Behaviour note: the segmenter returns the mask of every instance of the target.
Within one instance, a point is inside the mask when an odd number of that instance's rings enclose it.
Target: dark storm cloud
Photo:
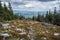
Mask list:
[[[10,0],[0,0],[0,1],[7,2],[12,1]]]
[[[8,1],[11,2],[13,10],[27,10],[40,11],[49,10],[49,9],[53,10],[54,7],[58,7],[58,3],[57,0],[9,0],[11,1],[7,0],[2,1],[7,3],[5,4],[7,4]],[[56,2],[57,2],[57,3],[56,4]],[[47,8],[47,6],[48,6],[48,7]]]
[[[45,2],[52,1],[56,1],[54,0],[22,0],[25,1],[40,1]],[[3,1],[5,1],[8,2],[12,0],[0,0]]]
[[[21,2],[13,2],[13,4],[18,5],[25,5],[25,3]]]
[[[40,1],[45,2],[52,1],[56,1],[54,0],[37,0]]]

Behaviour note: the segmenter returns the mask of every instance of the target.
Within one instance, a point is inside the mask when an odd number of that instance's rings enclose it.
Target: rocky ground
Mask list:
[[[14,20],[10,21],[7,21],[2,23],[1,21],[0,24],[0,39],[3,40],[60,40],[60,26],[58,26],[46,23],[42,22],[40,22],[29,20]]]

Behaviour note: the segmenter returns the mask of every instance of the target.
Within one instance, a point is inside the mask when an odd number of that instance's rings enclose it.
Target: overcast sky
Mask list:
[[[8,2],[10,1],[12,5],[13,10],[19,10],[17,11],[22,10],[26,10],[39,11],[45,11],[50,9],[53,10],[55,6],[56,7],[58,8],[56,9],[59,9],[59,5],[60,3],[57,3],[60,1],[56,0],[0,0],[3,1],[2,4],[3,4],[4,1],[8,7]]]

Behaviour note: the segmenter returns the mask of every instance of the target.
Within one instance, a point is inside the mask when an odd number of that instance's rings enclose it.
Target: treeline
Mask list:
[[[17,19],[17,15],[14,15],[13,12],[10,2],[9,1],[8,5],[9,3],[8,8],[5,3],[4,3],[3,7],[1,2],[0,0],[0,21],[11,20]]]
[[[53,12],[50,10],[46,12],[46,15],[41,15],[39,12],[37,17],[33,16],[33,18],[32,19],[37,21],[42,22],[50,23],[56,25],[60,25],[60,13],[56,10],[56,6],[54,9],[54,12]]]
[[[54,12],[53,12],[50,10],[46,12],[46,15],[41,15],[38,11],[38,16],[36,16],[38,17],[34,16],[31,18],[26,18],[29,19],[41,22],[45,22],[50,23],[56,25],[60,25],[60,13],[56,10],[56,6],[54,9]],[[9,1],[8,5],[9,3],[8,8],[5,3],[3,7],[1,1],[0,2],[0,21],[10,20],[23,19],[27,19],[23,16],[18,14],[14,14],[10,3]]]
[[[17,14],[14,14],[12,9],[10,1],[8,4],[8,8],[5,3],[4,3],[3,7],[1,1],[0,2],[0,22],[1,22],[9,20],[13,20],[20,19],[24,19],[25,17],[21,15]]]
[[[49,13],[48,11],[45,18],[46,20],[46,22],[51,23],[55,25],[56,23],[56,25],[60,25],[60,12],[57,11],[56,8],[55,6],[53,14],[49,9]]]

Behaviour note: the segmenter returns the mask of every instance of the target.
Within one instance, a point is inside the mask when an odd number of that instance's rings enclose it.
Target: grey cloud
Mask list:
[[[53,0],[11,0],[12,3],[11,2],[13,9],[18,9],[18,10],[21,10],[22,9],[23,10],[23,9],[28,9],[28,10],[48,10],[48,9],[52,9],[56,5],[57,6],[56,1]],[[55,5],[52,4],[55,4]],[[48,5],[48,8],[47,8]],[[8,0],[7,0],[8,1]],[[51,2],[50,2],[51,1]],[[53,5],[53,6],[52,6]]]
[[[12,0],[0,0],[6,2],[10,2]]]
[[[13,2],[13,4],[18,5],[25,5],[25,3],[21,2]]]
[[[54,0],[37,0],[40,1],[45,2],[52,1],[56,1]]]

